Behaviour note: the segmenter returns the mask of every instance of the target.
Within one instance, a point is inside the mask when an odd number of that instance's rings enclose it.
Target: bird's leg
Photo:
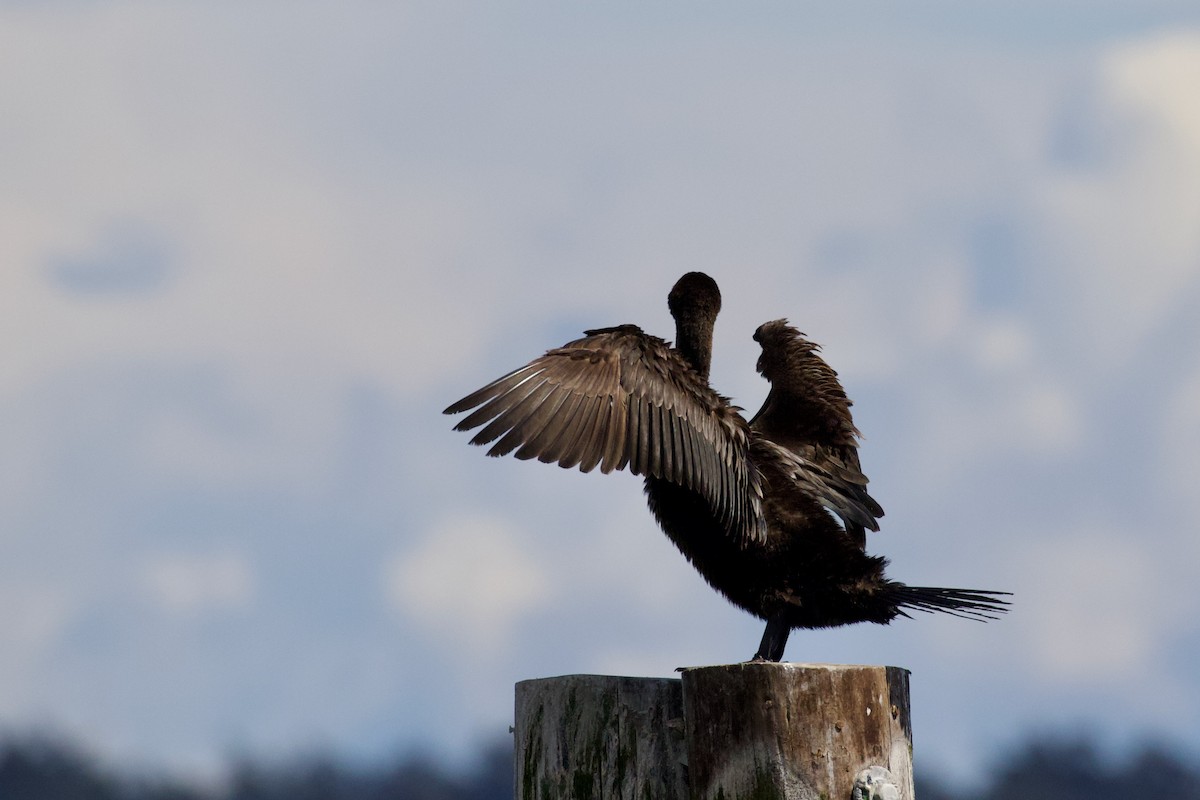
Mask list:
[[[764,634],[757,652],[752,661],[778,662],[782,659],[791,628],[784,620],[783,615],[777,615],[768,619]]]

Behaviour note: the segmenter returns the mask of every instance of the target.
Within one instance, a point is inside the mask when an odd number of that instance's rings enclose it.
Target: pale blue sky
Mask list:
[[[438,412],[457,397],[587,328],[630,321],[670,337],[664,295],[682,271],[705,269],[723,286],[713,383],[753,412],[765,393],[750,335],[761,321],[786,316],[820,343],[855,399],[865,467],[888,516],[870,544],[906,582],[1014,590],[1013,614],[989,626],[936,618],[793,636],[789,659],[899,664],[912,670],[918,762],[964,774],[1031,729],[1088,727],[1119,743],[1148,734],[1200,750],[1200,600],[1192,575],[1200,548],[1192,510],[1200,441],[1200,12],[1187,2],[1016,2],[999,9],[950,3],[667,5],[272,3],[245,9],[187,2],[0,4],[0,323],[4,344],[0,385],[0,727],[14,731],[47,724],[122,762],[212,772],[233,750],[275,756],[323,746],[362,759],[419,743],[453,757],[508,729],[513,681],[577,671],[667,676],[676,667],[751,656],[762,626],[712,593],[662,537],[644,508],[639,482],[485,457]]]

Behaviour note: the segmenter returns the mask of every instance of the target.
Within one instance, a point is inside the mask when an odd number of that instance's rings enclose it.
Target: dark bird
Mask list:
[[[865,531],[876,531],[884,511],[868,493],[849,401],[834,371],[818,354],[819,347],[782,319],[762,324],[753,335],[763,349],[756,368],[772,385],[763,407],[748,423],[735,405],[709,387],[713,327],[721,305],[720,289],[708,275],[694,271],[683,276],[670,291],[667,304],[676,323],[675,347],[631,324],[585,331],[585,336],[553,350],[449,406],[445,414],[472,412],[454,427],[461,432],[481,427],[470,443],[490,446],[488,456],[509,454],[584,471],[625,469],[644,477],[649,506],[663,530],[712,587],[736,605],[767,622],[755,660],[780,661],[791,629],[831,627],[860,622],[885,624],[913,609],[988,620],[1007,609],[1003,592],[908,586],[885,577],[886,558],[865,553]]]

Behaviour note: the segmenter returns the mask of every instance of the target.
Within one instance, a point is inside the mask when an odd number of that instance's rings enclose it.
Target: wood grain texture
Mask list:
[[[697,800],[744,798],[802,800],[851,797],[855,776],[867,766],[881,766],[890,771],[904,798],[913,798],[909,673],[896,667],[768,663],[744,663],[683,670],[683,685],[691,796]]]
[[[634,678],[588,675],[574,675],[520,682],[516,685],[515,734],[515,800],[686,800],[688,795],[681,684],[678,679]]]

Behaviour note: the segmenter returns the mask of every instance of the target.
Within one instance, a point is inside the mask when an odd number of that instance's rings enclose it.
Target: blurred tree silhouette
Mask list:
[[[459,775],[425,756],[407,756],[390,765],[372,768],[353,768],[326,757],[297,760],[285,765],[267,766],[246,760],[235,765],[226,789],[208,792],[174,781],[113,774],[68,744],[41,738],[27,738],[0,745],[0,800],[512,800],[512,742],[499,741],[484,749],[475,768]],[[1116,760],[1105,756],[1090,739],[1033,738],[996,763],[985,786],[977,792],[955,791],[936,776],[924,772],[916,779],[919,800],[1139,800],[1161,796],[1179,800],[1200,800],[1200,768],[1158,745],[1146,745],[1133,758]]]
[[[1153,797],[1169,797],[1175,800],[1200,800],[1200,774],[1195,765],[1188,765],[1161,747],[1146,745],[1133,759],[1117,761],[1102,754],[1093,742],[1084,738],[1069,739],[1040,739],[1029,742],[995,770],[990,788],[980,796],[980,800],[1060,800],[1064,798],[1104,798],[1108,800],[1142,800]]]
[[[114,780],[104,775],[98,767],[79,752],[66,745],[38,738],[7,746],[0,753],[0,796],[8,800],[42,800],[46,798],[56,798],[60,800],[116,800],[122,797]]]

